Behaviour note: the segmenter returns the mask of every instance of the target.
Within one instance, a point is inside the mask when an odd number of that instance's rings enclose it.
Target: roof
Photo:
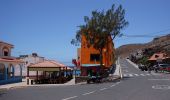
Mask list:
[[[156,53],[152,55],[148,60],[162,60],[170,58],[170,57],[168,57],[166,53]]]
[[[45,60],[45,61],[34,64],[32,64],[29,66],[27,67],[41,68],[66,68],[71,70],[71,68],[66,66],[65,65],[60,63],[53,60]]]
[[[14,45],[11,44],[3,41],[0,41],[0,43],[6,44],[9,45],[13,47]]]
[[[99,64],[83,64],[80,66],[85,67],[97,67],[101,65]]]
[[[11,62],[22,63],[24,61],[14,58],[0,58],[0,62]]]
[[[32,64],[28,67],[45,67],[43,68],[52,67],[56,67],[54,68],[59,67],[57,68],[62,67],[64,67],[60,65],[56,63],[55,63],[52,61],[47,60],[45,61],[34,64]]]

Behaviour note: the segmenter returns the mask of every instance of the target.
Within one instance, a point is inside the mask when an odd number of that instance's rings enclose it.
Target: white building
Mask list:
[[[46,59],[43,57],[41,57],[36,54],[38,53],[33,53],[30,55],[20,55],[19,59],[23,61],[24,61],[23,74],[23,76],[27,76],[27,67],[32,64],[36,64],[37,63],[42,62]],[[30,76],[34,76],[37,74],[34,72],[30,72]]]
[[[18,82],[21,82],[22,80],[22,68],[23,62],[20,60],[16,58],[11,56],[11,49],[14,48],[14,45],[1,41],[0,42],[0,85],[3,84]]]

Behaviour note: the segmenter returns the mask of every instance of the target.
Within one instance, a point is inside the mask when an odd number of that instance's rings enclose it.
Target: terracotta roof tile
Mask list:
[[[71,71],[71,68],[66,66],[66,65],[60,63],[53,60],[46,60],[44,61],[39,63],[33,64],[32,64],[28,67],[42,67],[40,68],[45,67],[43,68],[52,67],[59,68],[63,68],[63,69],[67,67],[67,69],[70,69]]]
[[[3,62],[12,62],[23,63],[23,61],[15,58],[0,58],[0,61]]]
[[[164,53],[156,53],[152,55],[148,60],[152,60],[163,59],[161,60],[165,59],[170,58],[170,57],[169,57]]]

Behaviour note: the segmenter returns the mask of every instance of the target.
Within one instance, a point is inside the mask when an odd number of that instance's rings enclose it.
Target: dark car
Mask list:
[[[99,76],[90,76],[92,77],[88,77],[87,82],[88,84],[92,82],[95,83],[101,83],[102,78]]]
[[[143,65],[144,64],[139,64],[138,67],[141,71],[147,71],[148,70],[147,66]]]

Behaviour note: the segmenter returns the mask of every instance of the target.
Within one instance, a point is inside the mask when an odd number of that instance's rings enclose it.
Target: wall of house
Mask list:
[[[0,56],[4,56],[4,48],[8,49],[9,53],[8,51],[9,55],[10,56],[11,56],[11,52],[12,46],[4,43],[0,43]]]
[[[20,58],[20,60],[24,61],[23,72],[23,76],[27,76],[27,67],[31,64],[33,64],[41,62],[45,60],[44,57],[35,56],[29,55],[27,56],[29,57]],[[35,76],[36,74],[36,72],[34,71],[30,71],[30,76]],[[41,75],[41,72],[40,73]]]
[[[20,82],[22,81],[22,65],[19,64],[14,62],[6,62],[0,61],[0,85],[11,83]],[[16,72],[17,68],[19,72],[16,74]]]
[[[82,53],[79,54],[81,54],[80,59],[81,59],[80,62],[82,64],[100,64],[100,61],[94,61],[96,60],[91,61],[90,59],[90,55],[93,54],[100,54],[98,50],[97,50],[91,46],[92,47],[87,47],[87,42],[85,36],[82,36],[81,46],[81,50],[78,51]],[[116,62],[115,61],[114,59],[115,57],[115,52],[114,45],[110,37],[109,36],[109,40],[110,42],[106,46],[103,51],[103,65],[104,63],[105,67],[109,67]]]

